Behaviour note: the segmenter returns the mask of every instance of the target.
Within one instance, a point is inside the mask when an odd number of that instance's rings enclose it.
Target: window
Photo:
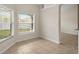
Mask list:
[[[5,10],[7,9],[3,10],[5,9],[0,9],[0,40],[11,36],[12,34],[12,17],[11,14],[12,16],[11,10]]]
[[[23,33],[28,32],[33,32],[34,28],[33,26],[34,24],[33,20],[33,16],[28,14],[18,14],[18,19],[19,17],[18,22],[18,32],[22,33],[25,32]]]

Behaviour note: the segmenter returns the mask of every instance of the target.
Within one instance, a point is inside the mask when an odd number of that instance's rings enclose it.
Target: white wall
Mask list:
[[[70,5],[66,4],[68,5],[62,5],[61,8],[61,32],[67,33],[70,34],[77,34],[76,28],[77,30],[78,28],[78,12],[77,5]]]
[[[44,4],[44,8],[49,8],[57,5],[55,4]]]
[[[41,14],[40,19],[41,17],[40,22],[40,36],[51,41],[55,42],[59,44],[59,5],[56,5],[52,6],[52,7],[41,10],[40,16]]]
[[[10,47],[17,42],[25,40],[34,38],[38,37],[39,29],[39,7],[36,6],[38,5],[13,5],[11,4],[7,5],[3,5],[13,10],[14,12],[14,36],[13,37],[6,40],[1,43],[0,41],[0,53],[4,52],[4,51]],[[31,14],[35,14],[35,23],[36,21],[35,25],[36,23],[35,28],[35,32],[27,34],[28,33],[24,34],[18,34],[17,31],[18,26],[17,28],[18,25],[17,22],[18,17],[17,19],[17,13],[21,11],[25,11]]]

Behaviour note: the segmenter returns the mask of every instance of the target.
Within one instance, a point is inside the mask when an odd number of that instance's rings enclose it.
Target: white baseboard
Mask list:
[[[34,33],[32,34],[31,34],[27,36],[28,35],[17,38],[18,40],[15,42],[19,42],[30,39],[39,37],[39,35]]]
[[[8,49],[16,43],[10,43],[12,44],[7,46],[9,47],[7,47],[1,51],[0,50],[0,54],[1,54],[7,50]]]
[[[78,35],[76,30],[76,32],[63,32],[63,31],[61,32],[73,35]]]
[[[16,43],[17,42],[11,42],[11,44],[8,44],[4,42],[6,46],[0,50],[0,54],[2,54],[4,52]],[[7,41],[6,40],[6,42],[7,42]],[[4,45],[3,44],[3,46],[4,46]]]
[[[54,39],[47,37],[49,36],[40,35],[40,37],[48,40],[55,43],[60,44],[60,42],[56,40],[52,40]]]
[[[34,38],[38,38],[38,36],[32,36],[34,37],[30,37],[25,39],[24,38],[21,40],[19,40],[15,43],[20,42],[26,40],[33,39]]]

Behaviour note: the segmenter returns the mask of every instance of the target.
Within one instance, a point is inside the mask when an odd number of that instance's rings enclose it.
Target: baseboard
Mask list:
[[[38,38],[38,36],[34,36],[32,37],[27,38],[25,39],[19,40],[15,43],[19,42],[31,39],[36,38]]]
[[[16,43],[17,42],[14,42],[10,44],[4,48],[0,51],[0,54],[4,53],[4,52]]]
[[[48,40],[57,44],[60,44],[60,42],[52,39],[52,38],[47,37],[49,36],[40,35],[40,37]]]
[[[74,35],[78,35],[77,32],[62,32],[64,33]]]
[[[15,42],[20,42],[25,40],[29,40],[30,39],[39,37],[39,35],[37,34],[30,34],[29,36],[25,36],[20,38],[16,38],[19,39]]]

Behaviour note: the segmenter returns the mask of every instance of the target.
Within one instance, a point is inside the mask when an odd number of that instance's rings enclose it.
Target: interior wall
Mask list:
[[[57,5],[55,4],[44,4],[44,8],[49,8]]]
[[[52,7],[41,10],[40,17],[41,18],[40,21],[40,36],[51,41],[55,42],[59,44],[59,5],[56,5],[52,6]]]
[[[76,29],[78,29],[78,9],[77,5],[72,4],[74,5],[70,4],[72,5],[68,4],[65,4],[67,5],[62,5],[61,8],[61,32],[64,32],[65,33],[77,35],[77,33]]]

